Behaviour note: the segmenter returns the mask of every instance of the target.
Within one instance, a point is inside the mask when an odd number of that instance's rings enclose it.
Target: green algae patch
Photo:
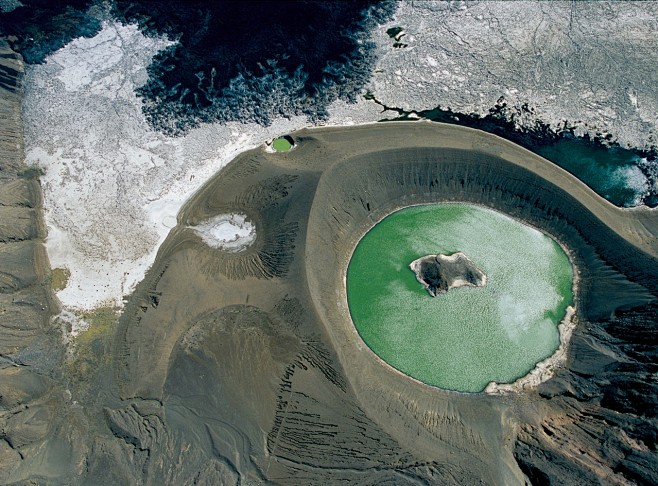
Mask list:
[[[53,268],[51,274],[51,287],[53,291],[57,292],[62,290],[67,287],[70,276],[70,271],[66,268]]]
[[[87,312],[82,313],[82,318],[89,323],[89,328],[76,337],[76,342],[89,342],[98,337],[107,335],[114,327],[119,317],[119,312],[116,308],[108,306],[103,306]]]
[[[89,382],[89,377],[95,374],[109,363],[108,350],[120,313],[116,307],[104,306],[84,313],[78,316],[88,323],[89,327],[72,338],[71,354],[67,364],[70,378],[77,382]]]
[[[558,325],[573,300],[573,271],[568,257],[559,245],[548,236],[501,213],[470,204],[436,204],[406,208],[389,215],[371,229],[357,245],[349,265],[347,276],[348,303],[353,322],[363,341],[383,360],[401,372],[430,385],[463,392],[480,392],[491,382],[510,383],[527,374],[540,361],[552,355],[560,345]],[[488,276],[486,287],[461,287],[432,298],[418,281],[408,264],[423,255],[463,252]]]
[[[286,152],[292,149],[294,142],[291,136],[284,136],[278,138],[273,141],[272,146],[273,149],[278,152]]]

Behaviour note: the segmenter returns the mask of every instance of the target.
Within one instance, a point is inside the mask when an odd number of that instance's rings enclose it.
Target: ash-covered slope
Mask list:
[[[89,351],[84,370],[64,368],[62,378],[36,374],[42,395],[60,398],[65,383],[72,401],[25,398],[13,405],[29,411],[40,402],[51,426],[36,430],[33,420],[16,421],[10,413],[3,415],[8,483],[36,480],[45,484],[273,483],[286,484],[390,483],[395,484],[522,484],[527,481],[590,484],[654,483],[656,458],[655,361],[658,231],[655,211],[616,209],[560,168],[508,142],[476,131],[437,124],[418,123],[298,131],[295,151],[274,154],[259,148],[242,154],[188,202],[147,276],[131,298],[117,327],[79,344],[76,352]],[[572,252],[581,282],[576,302],[578,323],[566,367],[538,388],[504,394],[460,394],[422,385],[382,364],[359,340],[347,308],[344,273],[357,240],[384,215],[401,206],[438,201],[468,201],[492,207],[530,223],[558,238]],[[207,245],[193,228],[217,214],[244,213],[256,226],[256,239],[242,252],[228,252]]]
[[[50,319],[57,307],[51,291],[48,260],[43,243],[45,232],[41,209],[41,193],[36,173],[28,169],[24,162],[23,130],[21,117],[22,85],[24,66],[21,56],[11,50],[6,42],[0,38],[0,149],[0,434],[0,477],[5,485],[33,454],[57,433],[67,406],[63,392],[61,367],[63,352],[60,333],[51,324]],[[33,468],[29,472],[30,477],[38,477],[42,474]]]
[[[494,138],[436,125],[394,125],[299,133],[295,152],[269,155],[259,149],[242,155],[190,202],[147,277],[134,294],[118,329],[78,344],[77,352],[90,351],[82,370],[61,365],[62,346],[47,326],[50,304],[45,280],[47,261],[31,256],[39,249],[38,187],[20,174],[19,129],[6,131],[3,203],[7,212],[6,247],[24,250],[6,253],[8,307],[3,322],[3,342],[11,347],[3,352],[2,468],[8,483],[34,481],[48,484],[196,482],[210,484],[247,481],[306,484],[350,481],[463,483],[481,481],[492,484],[550,480],[573,482],[651,482],[655,460],[655,305],[646,305],[656,294],[656,261],[633,244],[655,255],[655,214],[645,210],[623,212],[606,204],[561,171]],[[462,395],[425,387],[387,370],[365,350],[360,350],[342,299],[342,273],[356,240],[378,217],[396,206],[432,200],[472,200],[511,213],[551,232],[573,249],[584,286],[578,302],[580,320],[567,368],[538,390],[510,396]],[[189,227],[216,214],[244,211],[257,226],[257,239],[245,252],[231,253],[208,247]],[[20,61],[8,51],[3,62],[7,119],[18,118]],[[35,216],[10,219],[18,210]],[[635,307],[608,318],[619,307]],[[571,195],[558,187],[565,183]]]
[[[282,484],[354,483],[521,484],[525,481],[600,484],[656,483],[656,303],[658,274],[656,213],[645,208],[625,211],[608,204],[569,175],[533,155],[495,137],[464,129],[428,124],[397,124],[298,132],[297,149],[286,154],[270,154],[259,148],[241,155],[188,203],[145,280],[134,293],[117,328],[110,327],[79,342],[76,353],[87,353],[84,360],[62,362],[59,330],[51,330],[47,261],[39,256],[42,233],[38,213],[38,186],[20,166],[20,60],[8,50],[2,54],[3,94],[3,180],[0,200],[7,213],[2,219],[5,239],[2,342],[11,346],[1,353],[0,466],[7,484],[128,484],[268,482]],[[521,218],[552,234],[573,251],[582,283],[577,303],[579,321],[566,368],[538,389],[500,396],[455,394],[423,386],[382,366],[367,349],[360,347],[345,304],[344,271],[356,241],[381,216],[402,205],[443,200],[477,202]],[[245,213],[256,226],[256,240],[244,252],[230,253],[209,247],[189,228],[217,214]]]

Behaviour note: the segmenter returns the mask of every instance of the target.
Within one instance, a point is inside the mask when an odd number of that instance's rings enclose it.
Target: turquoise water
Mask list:
[[[564,132],[556,132],[540,124],[527,131],[520,129],[499,112],[488,115],[482,118],[474,114],[469,115],[438,108],[414,112],[413,120],[417,117],[434,121],[465,126],[478,129],[501,136],[526,148],[548,159],[571,173],[600,195],[620,207],[642,205],[656,206],[658,200],[657,191],[650,180],[640,167],[644,159],[632,150],[625,149],[617,145],[609,147],[588,138],[574,136]],[[386,109],[397,111],[401,115],[394,120],[411,120],[411,113],[400,109],[386,107],[369,92],[365,95],[366,99],[373,100]]]
[[[558,324],[572,300],[572,267],[566,254],[556,242],[542,233],[498,212],[469,204],[436,204],[406,208],[387,216],[363,237],[357,246],[349,265],[347,275],[348,304],[356,328],[365,343],[385,361],[400,371],[425,383],[447,389],[468,392],[480,392],[490,382],[509,383],[526,374],[540,361],[553,353],[559,345]],[[462,250],[487,276],[487,286],[482,288],[462,287],[434,298],[421,286],[408,266],[415,259],[429,254],[452,253]]]
[[[642,199],[649,190],[648,181],[638,166],[640,158],[631,151],[617,147],[609,148],[592,143],[588,143],[576,138],[564,138],[553,143],[533,148],[538,154],[554,162],[576,176],[599,194],[617,206],[635,206],[642,203]]]

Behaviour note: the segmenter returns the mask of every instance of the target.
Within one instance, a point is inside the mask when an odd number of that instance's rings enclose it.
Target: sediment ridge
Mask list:
[[[42,240],[46,237],[41,205],[41,193],[37,174],[30,171],[24,161],[23,129],[21,115],[24,65],[21,56],[11,50],[4,40],[0,39],[0,158],[0,306],[1,310],[0,329],[0,475],[4,483],[35,472],[19,473],[21,469],[34,458],[36,452],[52,435],[62,421],[58,411],[65,408],[56,378],[62,354],[60,336],[52,329],[50,318],[58,308],[50,287],[50,267]]]

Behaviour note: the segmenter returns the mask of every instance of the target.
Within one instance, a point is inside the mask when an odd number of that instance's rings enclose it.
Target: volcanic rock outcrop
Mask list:
[[[411,262],[409,268],[415,273],[416,278],[433,298],[452,289],[465,286],[482,287],[486,285],[486,276],[463,252],[457,252],[450,255],[439,254],[422,257]]]

